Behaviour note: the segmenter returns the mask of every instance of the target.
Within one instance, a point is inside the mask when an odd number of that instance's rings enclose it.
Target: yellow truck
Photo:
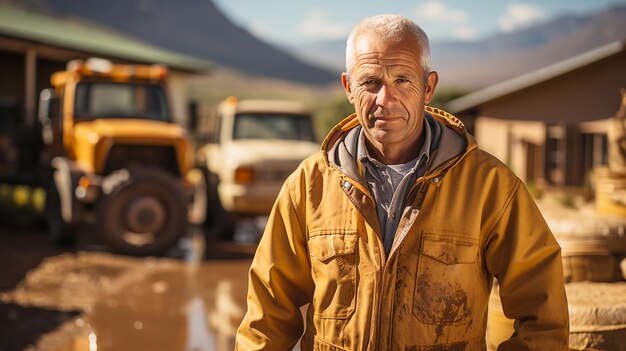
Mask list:
[[[231,241],[237,224],[253,217],[262,217],[268,215],[283,183],[304,158],[319,150],[319,143],[315,141],[312,113],[302,104],[295,101],[248,99],[240,99],[229,97],[218,105],[211,115],[198,128],[200,133],[204,132],[204,144],[199,147],[196,153],[196,165],[205,171],[208,192],[207,223],[223,239]]]
[[[49,234],[56,243],[65,244],[74,242],[80,224],[92,217],[102,241],[111,251],[136,255],[160,254],[171,248],[186,231],[189,224],[203,222],[206,211],[206,190],[202,172],[192,168],[193,160],[193,147],[185,130],[174,123],[170,115],[165,85],[168,74],[167,68],[161,65],[117,65],[103,59],[71,60],[65,70],[54,73],[51,78],[52,88],[43,90],[40,95],[38,119],[42,127],[42,135],[46,148],[44,152],[49,165],[46,187],[46,217]]]

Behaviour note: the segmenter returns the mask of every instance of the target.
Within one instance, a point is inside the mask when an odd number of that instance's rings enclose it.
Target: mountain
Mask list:
[[[596,13],[584,16],[564,15],[553,20],[513,32],[498,34],[474,42],[432,41],[431,50],[433,68],[440,72],[440,85],[470,88],[478,88],[524,74],[618,40],[626,40],[626,5],[618,5]],[[327,41],[289,48],[296,56],[335,71],[343,71],[345,63],[345,41]]]
[[[336,75],[327,70],[302,61],[283,50],[270,45],[256,38],[243,29],[235,25],[219,11],[210,0],[112,0],[108,1],[96,0],[0,0],[30,10],[42,12],[52,15],[89,22],[126,34],[157,46],[205,59],[249,74],[282,79],[304,83],[323,84],[337,80]]]

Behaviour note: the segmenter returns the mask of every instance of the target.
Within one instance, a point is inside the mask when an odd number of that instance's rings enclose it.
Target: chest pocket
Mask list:
[[[470,323],[472,314],[475,291],[474,286],[477,282],[477,264],[479,248],[477,243],[449,236],[435,236],[424,234],[418,264],[413,303],[413,314],[423,323],[441,325],[460,325]]]
[[[356,292],[357,233],[349,233],[347,234],[326,234],[310,237],[308,242],[311,259],[312,272],[315,283],[315,289],[312,302],[315,309],[316,316],[322,318],[345,319],[354,311]]]

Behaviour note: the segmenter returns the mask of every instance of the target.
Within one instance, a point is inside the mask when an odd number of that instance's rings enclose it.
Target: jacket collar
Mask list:
[[[439,135],[433,137],[429,166],[425,174],[427,174],[440,168],[446,168],[452,165],[454,160],[477,147],[476,140],[466,131],[462,122],[452,115],[442,110],[426,106],[425,110],[427,118],[431,117],[433,121],[441,126]],[[357,180],[361,179],[357,157],[358,137],[361,127],[355,113],[352,114],[337,124],[331,131],[323,142],[322,147],[326,163],[336,168],[351,178]]]

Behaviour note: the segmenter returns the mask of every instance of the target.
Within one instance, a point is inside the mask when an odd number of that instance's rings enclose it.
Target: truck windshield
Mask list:
[[[304,115],[280,114],[237,114],[235,120],[233,134],[233,139],[275,139],[298,140],[314,141],[311,119]]]
[[[168,109],[165,95],[161,86],[150,84],[103,82],[81,82],[76,86],[75,105],[75,121],[90,120],[101,118],[130,118],[169,121]]]

